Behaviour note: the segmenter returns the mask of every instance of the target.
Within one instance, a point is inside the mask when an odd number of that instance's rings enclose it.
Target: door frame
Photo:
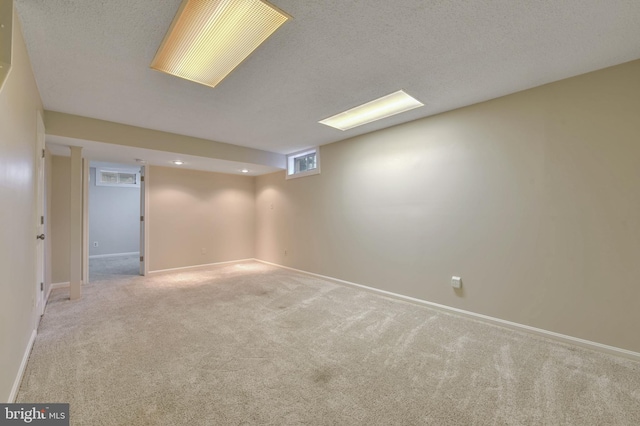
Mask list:
[[[36,291],[36,311],[38,319],[43,315],[46,303],[44,290],[45,276],[45,264],[46,248],[44,239],[48,237],[45,232],[45,222],[46,208],[45,189],[46,185],[45,172],[45,128],[42,113],[37,109],[36,120],[36,140],[35,163],[35,178],[36,210],[35,218],[36,244],[36,275],[35,279]],[[36,330],[39,323],[39,320],[36,323]],[[43,238],[38,237],[43,235]]]
[[[147,250],[149,238],[148,223],[147,217],[149,210],[149,196],[146,187],[146,180],[144,177],[149,175],[149,168],[146,166],[142,166],[140,172],[141,179],[140,186],[140,213],[141,217],[140,226],[140,256],[144,258],[144,261],[140,261],[140,275],[147,276],[149,271],[148,267],[149,263],[148,250]],[[91,159],[83,158],[83,204],[82,202],[83,226],[82,261],[83,269],[83,284],[89,283],[89,207],[90,163]]]
[[[140,184],[140,258],[140,275],[144,276],[148,275],[149,267],[148,248],[148,238],[149,234],[148,229],[148,215],[149,211],[148,206],[149,193],[148,195],[147,185],[149,173],[149,168],[146,166],[142,166],[140,170],[141,181]]]

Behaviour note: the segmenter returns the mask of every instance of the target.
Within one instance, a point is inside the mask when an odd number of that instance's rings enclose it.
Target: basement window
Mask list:
[[[320,160],[319,149],[317,147],[301,151],[287,155],[287,179],[319,174],[320,172]]]
[[[107,186],[130,187],[140,187],[140,172],[113,170],[108,170],[96,169],[96,186]]]

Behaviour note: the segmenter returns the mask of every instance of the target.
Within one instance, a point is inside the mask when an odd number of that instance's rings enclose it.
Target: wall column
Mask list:
[[[78,300],[81,296],[82,272],[82,246],[83,240],[82,236],[83,228],[83,189],[82,184],[83,174],[82,151],[82,147],[71,147],[71,153],[70,209],[70,300]]]
[[[90,167],[90,162],[88,158],[83,158],[82,185],[82,192],[83,218],[82,241],[82,283],[86,285],[89,281],[88,255],[89,241],[89,209],[88,202]]]

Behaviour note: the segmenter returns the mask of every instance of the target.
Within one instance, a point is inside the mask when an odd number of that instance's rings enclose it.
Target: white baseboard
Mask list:
[[[163,269],[159,270],[149,271],[148,274],[150,275],[168,272],[175,272],[193,269],[197,269],[226,264],[238,263],[256,260],[258,259],[247,258],[245,259],[241,259],[237,260],[227,261],[212,263],[196,265],[182,267]]]
[[[52,283],[50,286],[50,291],[54,289],[65,288],[70,287],[70,282],[62,282],[58,283]]]
[[[36,338],[37,332],[36,330],[33,330],[24,353],[22,361],[9,396],[8,403],[14,403],[18,393],[28,361],[32,348]]]
[[[523,331],[562,342],[605,353],[623,357],[640,362],[640,353],[579,338],[558,333],[485,315],[411,297],[375,288],[339,279],[310,272],[277,264],[258,259],[253,260],[266,264],[321,278],[341,284],[359,288],[371,292],[429,307],[445,312],[458,314],[466,317],[474,319],[515,330]]]
[[[120,257],[136,255],[139,256],[140,252],[128,252],[126,253],[116,253],[110,254],[92,255],[88,256],[89,259],[100,258]]]

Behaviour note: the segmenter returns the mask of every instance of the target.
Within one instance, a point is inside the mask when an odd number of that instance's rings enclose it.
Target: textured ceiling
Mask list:
[[[335,141],[605,67],[640,58],[640,0],[395,0],[272,0],[274,4],[294,17],[214,89],[153,71],[148,67],[181,1],[177,0],[15,0],[38,84],[46,109],[101,119],[283,153]],[[318,124],[318,120],[402,88],[426,106],[400,115],[344,132]]]

